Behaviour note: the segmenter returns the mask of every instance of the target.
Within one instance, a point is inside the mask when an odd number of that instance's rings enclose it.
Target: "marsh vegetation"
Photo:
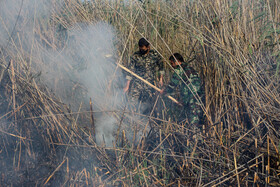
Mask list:
[[[279,86],[280,50],[280,3],[276,0],[197,0],[134,0],[107,0],[77,1],[73,0],[55,1],[19,1],[11,0],[0,2],[0,101],[1,105],[0,116],[0,186],[36,186],[199,186],[279,186],[279,158],[280,90]],[[154,50],[159,52],[164,60],[167,73],[164,83],[168,83],[172,69],[168,62],[168,57],[175,52],[179,52],[200,73],[205,89],[205,99],[203,106],[205,120],[201,129],[195,128],[190,124],[180,124],[164,115],[168,105],[157,115],[144,116],[131,110],[127,106],[125,97],[122,93],[123,75],[117,64],[128,64],[130,55],[137,50],[137,43],[140,37],[148,38]],[[163,99],[159,96],[154,104],[155,108]]]

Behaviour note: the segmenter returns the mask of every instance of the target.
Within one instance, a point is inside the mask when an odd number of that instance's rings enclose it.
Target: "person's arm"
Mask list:
[[[161,88],[163,85],[163,77],[165,73],[164,68],[164,66],[162,58],[158,55],[159,60],[158,60],[159,74],[160,74],[159,85]]]
[[[132,78],[133,77],[129,74],[127,74],[126,77],[126,84],[123,90],[124,92],[128,92],[129,90],[130,85]],[[135,70],[135,58],[134,60],[133,56],[130,57],[130,62],[128,66],[128,69],[134,72]]]
[[[168,95],[170,91],[174,90],[174,87],[173,86],[169,84],[167,87],[160,90],[160,94],[162,95],[166,95],[167,96]],[[176,99],[172,101],[181,106],[183,106],[183,104],[177,100]]]
[[[179,78],[176,73],[175,71],[172,75],[172,76],[168,84],[165,88],[163,93],[165,94],[169,94],[173,92],[176,87],[177,87],[181,80]]]
[[[127,80],[126,85],[124,89],[124,92],[127,93],[128,92],[131,80]]]
[[[160,74],[159,86],[162,87],[163,85],[163,74]]]

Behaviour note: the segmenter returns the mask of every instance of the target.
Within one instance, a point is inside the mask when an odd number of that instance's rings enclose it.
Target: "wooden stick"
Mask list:
[[[270,139],[270,143],[272,143],[273,147],[274,147],[277,154],[279,157],[279,152],[277,147],[273,140],[271,139],[273,138],[268,138]]]
[[[13,62],[13,60],[11,60],[10,63],[11,75],[12,91],[12,98],[13,104],[14,120],[15,120],[14,124],[17,124],[17,116],[16,111],[17,109],[15,92],[16,87],[15,82],[16,82],[15,73]],[[20,138],[19,147],[19,152],[18,161],[17,170],[19,170],[20,169],[21,155],[22,144],[20,143],[22,142]]]
[[[234,163],[236,172],[237,184],[238,182],[238,187],[240,187],[239,175],[238,170],[236,156],[236,151],[235,153],[236,147],[234,151],[233,150],[234,159]]]
[[[146,84],[153,88],[157,91],[160,92],[161,90],[161,89],[152,84],[136,74],[127,68],[120,64],[118,64],[119,67],[129,73],[142,81]],[[176,103],[178,103],[178,101],[174,98],[170,96],[167,96],[169,99]]]
[[[254,174],[254,186],[256,184],[259,178],[257,173],[258,171],[258,159],[256,159],[256,172]],[[256,158],[258,154],[258,149],[257,151],[258,147],[258,141],[256,137],[255,140],[255,145],[256,153],[255,151]]]
[[[16,111],[16,103],[15,90],[16,88],[15,83],[16,81],[14,68],[13,61],[12,59],[10,62],[11,75],[12,89],[12,94],[13,108],[14,112],[15,124],[17,120]]]
[[[270,139],[268,135],[267,137],[267,149],[268,159],[268,163],[266,168],[267,176],[267,182],[269,185],[270,181],[270,177],[269,179],[270,171]]]
[[[92,128],[92,132],[91,132],[93,136],[94,141],[96,142],[96,137],[95,126],[95,122],[93,114],[93,110],[92,101],[90,97],[90,110],[91,118]]]
[[[65,158],[60,165],[55,169],[45,182],[44,185],[45,186],[54,175],[61,167],[64,163],[66,160]]]
[[[266,170],[265,179],[265,187],[267,187],[269,183],[269,176],[268,171],[269,173],[269,168],[270,167],[266,166]]]

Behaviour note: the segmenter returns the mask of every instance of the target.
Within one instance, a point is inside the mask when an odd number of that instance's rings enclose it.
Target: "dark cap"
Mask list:
[[[184,62],[184,58],[178,53],[174,53],[174,54],[170,56],[169,60],[173,61],[174,63],[176,60],[180,62]]]
[[[139,41],[138,45],[140,46],[138,47],[143,47],[144,46],[148,47],[149,46],[149,42],[144,38],[141,38]]]

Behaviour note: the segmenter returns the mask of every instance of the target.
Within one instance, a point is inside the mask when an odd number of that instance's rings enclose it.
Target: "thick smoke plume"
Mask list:
[[[122,72],[117,68],[117,56],[115,42],[117,42],[114,29],[108,24],[103,22],[93,23],[78,23],[66,28],[61,24],[53,23],[55,20],[55,14],[58,14],[63,7],[63,3],[59,1],[35,0],[26,0],[22,1],[10,0],[0,2],[0,33],[1,61],[7,67],[12,58],[17,75],[26,79],[36,81],[37,84],[46,85],[48,92],[53,92],[60,101],[67,104],[71,108],[72,112],[84,112],[89,114],[89,99],[93,99],[93,105],[94,111],[101,111],[98,113],[94,113],[96,128],[96,136],[98,144],[106,143],[107,146],[111,146],[116,137],[115,132],[119,125],[120,117],[118,111],[123,110],[126,104],[122,89],[123,83],[124,85]],[[37,162],[37,155],[29,156],[35,169]],[[7,145],[15,145],[16,138],[9,138]],[[5,123],[1,123],[1,129],[9,131]],[[91,124],[86,121],[82,126],[89,127]],[[22,169],[31,170],[30,166]],[[24,159],[28,161],[28,156]],[[11,151],[15,148],[11,147]]]
[[[90,98],[92,97],[94,108],[105,112],[101,115],[96,116],[97,132],[97,141],[101,140],[104,136],[109,145],[113,141],[112,134],[117,122],[112,113],[106,113],[106,111],[112,111],[121,109],[125,103],[124,103],[121,85],[123,84],[122,80],[122,76],[116,65],[117,64],[116,53],[114,44],[115,34],[112,27],[105,23],[98,23],[91,25],[78,25],[73,29],[69,31],[69,39],[59,61],[52,62],[56,64],[60,63],[70,65],[69,71],[64,74],[62,78],[68,77],[74,82],[83,88],[85,95],[84,94],[85,104],[88,104]],[[53,74],[58,74],[54,70]],[[62,85],[65,81],[61,80]],[[59,86],[60,90],[61,86]]]
[[[38,23],[39,19],[43,20],[44,19],[49,19],[52,13],[56,12],[62,6],[62,2],[60,0],[56,1],[40,0],[24,0],[20,1],[16,0],[5,0],[0,2],[0,45],[2,50],[7,50],[6,47],[13,46],[9,48],[15,49],[19,47],[23,47],[21,52],[26,51],[24,52],[29,52],[33,46],[35,38],[38,38],[35,31],[37,26],[42,23]],[[14,53],[18,53],[19,51],[14,51]]]
[[[113,115],[112,111],[119,111],[123,109],[126,104],[121,87],[124,85],[122,72],[116,67],[117,61],[115,30],[105,22],[93,23],[77,23],[68,28],[56,23],[52,25],[52,20],[56,19],[55,15],[57,15],[63,7],[63,3],[59,1],[34,0],[24,1],[20,3],[14,0],[2,2],[0,10],[1,21],[0,28],[0,43],[2,54],[2,60],[8,64],[11,58],[17,58],[16,68],[23,76],[30,77],[36,77],[40,84],[45,84],[49,90],[54,93],[63,102],[70,106],[71,109],[74,113],[82,110],[89,110],[89,99],[93,99],[93,106],[95,111],[105,111],[95,116],[97,132],[97,141],[101,142],[105,139],[107,145],[110,145],[114,139],[113,134],[117,127],[119,122],[120,116]],[[91,124],[83,124],[87,127]]]

